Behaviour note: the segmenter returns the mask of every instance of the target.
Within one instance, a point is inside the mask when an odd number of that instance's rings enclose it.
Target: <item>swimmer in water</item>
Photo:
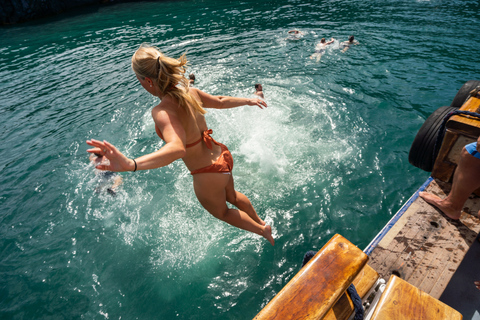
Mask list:
[[[334,43],[335,39],[332,37],[330,41],[326,42],[325,38],[322,38],[320,42],[320,43],[317,44],[315,48],[315,52],[311,57],[310,55],[310,59],[316,59],[316,62],[319,62],[326,50],[326,47],[331,44]]]
[[[189,85],[191,88],[194,84],[195,80],[195,76],[192,72],[189,76]]]
[[[350,37],[349,35],[349,40],[340,43],[340,47],[343,48],[342,52],[346,52],[352,45],[357,45],[360,43],[356,40],[355,40],[353,35],[351,35]]]
[[[184,54],[178,59],[167,57],[156,48],[142,45],[132,56],[132,67],[138,80],[144,89],[153,96],[160,98],[161,102],[153,108],[151,112],[157,134],[166,142],[159,150],[130,160],[113,145],[106,141],[87,140],[87,144],[94,148],[86,151],[93,153],[99,153],[107,157],[109,164],[96,165],[97,169],[117,172],[147,170],[163,167],[181,158],[192,175],[194,192],[201,205],[213,216],[235,227],[260,235],[274,245],[271,226],[267,225],[257,214],[250,200],[243,194],[235,190],[233,175],[233,158],[228,148],[211,137],[212,130],[208,128],[204,115],[207,111],[203,108],[228,109],[246,105],[267,108],[266,102],[261,99],[240,98],[225,96],[213,96],[196,88],[189,87],[188,80],[184,76],[187,60]],[[237,207],[229,209],[227,202]]]
[[[257,83],[256,85],[255,83],[255,88],[256,92],[254,94],[262,98],[263,99],[264,99],[263,88],[261,84]]]
[[[284,39],[287,40],[298,40],[302,38],[304,34],[301,31],[297,30],[291,30],[289,31],[288,32],[288,37]]]
[[[122,183],[122,177],[114,172],[108,171],[104,171],[96,170],[95,174],[100,180],[99,185],[95,188],[96,193],[100,193],[103,188],[109,183],[113,182],[112,186],[106,189],[106,190],[110,195],[115,196],[118,188]],[[101,165],[105,161],[108,159],[103,155],[99,153],[92,153],[89,158],[90,162],[95,166]]]

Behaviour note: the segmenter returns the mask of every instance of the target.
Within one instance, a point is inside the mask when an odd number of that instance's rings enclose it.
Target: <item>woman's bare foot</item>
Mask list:
[[[428,203],[436,207],[446,215],[452,219],[457,220],[460,218],[461,214],[461,210],[456,210],[452,208],[447,204],[446,205],[445,200],[443,200],[437,196],[426,192],[420,192],[418,195]]]
[[[476,287],[476,288],[480,290],[480,281],[475,281],[474,283]]]
[[[264,229],[263,234],[262,236],[270,242],[272,246],[274,245],[275,241],[272,236],[271,226],[267,225],[266,225]]]

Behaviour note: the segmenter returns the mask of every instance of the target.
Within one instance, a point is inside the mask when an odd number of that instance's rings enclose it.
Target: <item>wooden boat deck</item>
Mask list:
[[[441,296],[447,285],[480,231],[480,220],[477,216],[480,206],[480,198],[472,195],[466,203],[460,220],[453,220],[442,214],[439,210],[428,204],[419,197],[414,201],[379,242],[370,254],[370,260],[368,264],[379,273],[380,277],[388,279],[392,273],[398,276],[437,299]],[[443,198],[448,194],[450,185],[434,180],[426,187],[425,191],[433,193]]]

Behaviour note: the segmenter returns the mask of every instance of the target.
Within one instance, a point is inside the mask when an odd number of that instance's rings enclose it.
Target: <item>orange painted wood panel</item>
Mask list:
[[[343,237],[337,234],[318,252],[256,316],[255,320],[265,320],[270,319],[285,320],[322,319],[345,291],[366,264],[368,259],[367,255]]]

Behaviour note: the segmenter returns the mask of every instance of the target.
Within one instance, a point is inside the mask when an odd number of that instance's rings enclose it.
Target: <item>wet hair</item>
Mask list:
[[[148,77],[156,84],[165,95],[168,95],[178,101],[179,105],[191,114],[195,111],[205,114],[206,112],[199,101],[194,98],[189,92],[188,80],[184,76],[188,60],[184,54],[178,59],[165,56],[158,48],[147,45],[143,45],[132,55],[132,68],[136,75],[144,79]]]
[[[354,36],[352,35],[350,37],[349,35],[349,40],[351,43],[354,39]]]
[[[103,156],[97,153],[92,153],[97,157],[101,157]]]
[[[262,86],[260,85],[262,84],[259,83],[255,84],[255,89],[258,90],[259,86]]]
[[[191,80],[195,80],[195,76],[192,72],[189,76],[190,81]]]
[[[321,43],[325,43],[326,42],[325,38],[322,38],[321,41]]]

